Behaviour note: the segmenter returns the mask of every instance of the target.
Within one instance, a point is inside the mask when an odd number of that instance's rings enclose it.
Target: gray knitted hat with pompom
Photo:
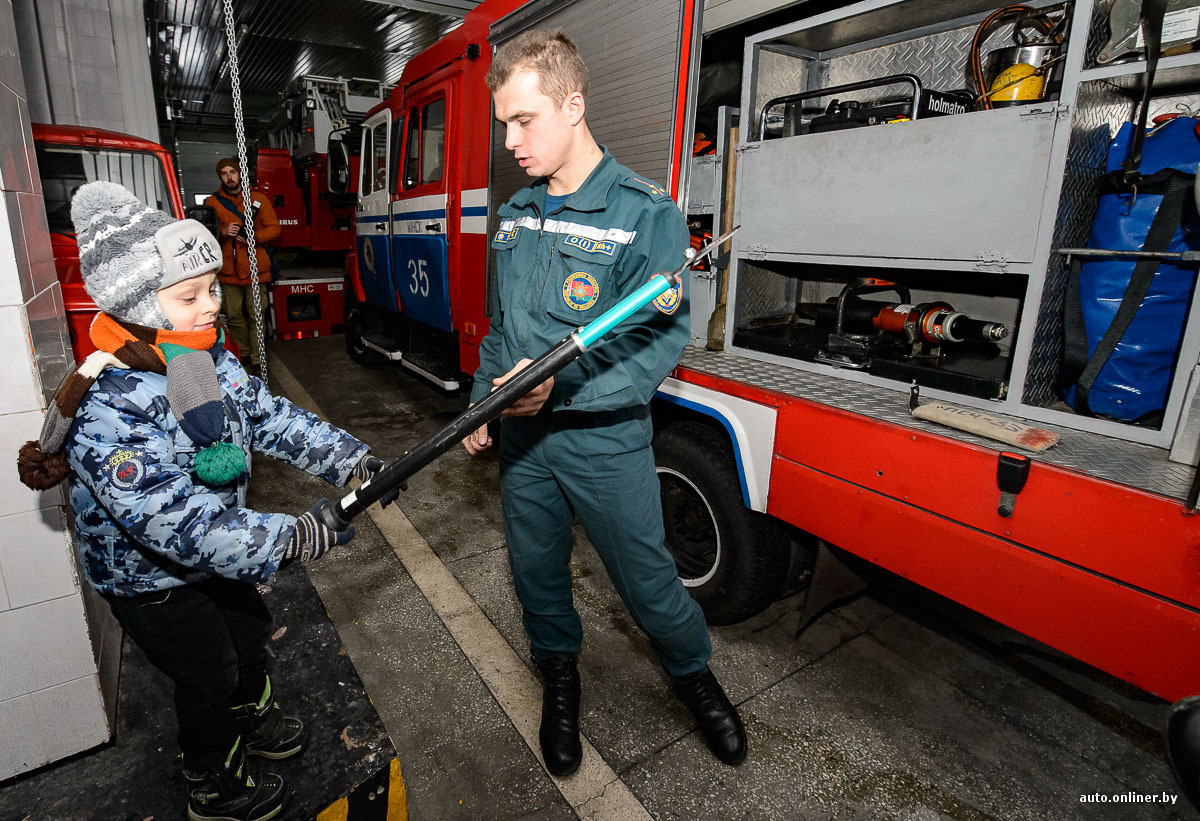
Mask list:
[[[149,208],[123,186],[109,181],[96,181],[80,187],[72,199],[71,216],[76,229],[80,256],[80,267],[85,289],[101,310],[118,319],[154,328],[173,329],[156,298],[157,291],[198,275],[219,269],[222,263],[219,245],[208,230],[193,220],[179,220],[159,210]]]

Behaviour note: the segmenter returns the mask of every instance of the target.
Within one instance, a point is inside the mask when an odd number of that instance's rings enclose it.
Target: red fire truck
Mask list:
[[[34,123],[32,130],[56,269],[61,286],[72,344],[77,363],[95,350],[87,333],[97,308],[84,289],[79,270],[78,248],[70,213],[71,198],[78,187],[94,180],[107,180],[123,184],[148,206],[162,210],[178,218],[184,218],[184,209],[171,156],[157,143],[130,135],[88,127]]]
[[[390,88],[378,80],[303,75],[295,79],[284,96],[277,117],[267,129],[266,146],[260,146],[255,153],[255,189],[271,199],[283,231],[273,246],[318,252],[351,250],[354,245],[354,210],[357,174],[358,127],[366,112],[385,98]],[[348,140],[352,146],[350,166],[342,169],[347,178],[333,187],[346,189],[340,195],[330,192],[328,158],[330,141]]]
[[[740,135],[720,156],[716,178],[731,182],[706,203],[731,205],[743,226],[723,262],[729,297],[720,300],[707,273],[695,272],[691,290],[694,342],[654,400],[657,458],[668,543],[684,580],[713,623],[737,622],[762,609],[780,594],[800,544],[817,544],[809,606],[833,600],[856,565],[882,567],[1168,700],[1200,693],[1200,521],[1188,499],[1200,435],[1199,319],[1188,324],[1164,418],[1149,426],[1075,415],[1054,392],[1065,270],[1060,248],[1086,238],[1092,157],[1105,138],[1086,116],[1113,117],[1111,77],[1139,78],[1140,65],[1089,66],[1086,48],[1093,23],[1092,2],[1075,3],[1056,53],[1063,72],[1046,99],[983,111],[945,105],[944,116],[917,117],[922,85],[958,89],[974,32],[997,4],[869,0],[823,11],[746,38]],[[469,374],[487,326],[486,231],[497,207],[525,180],[488,124],[490,108],[482,82],[490,50],[524,28],[562,25],[592,68],[589,126],[623,163],[667,183],[690,216],[692,200],[682,180],[698,71],[689,46],[699,31],[698,2],[645,2],[617,20],[583,2],[492,0],[411,64],[391,98],[365,120],[354,285],[347,343],[355,359],[396,358],[451,388],[459,381],[415,359],[438,346]],[[904,345],[880,342],[874,330],[843,328],[839,306],[920,318],[970,314],[1004,329],[985,344],[963,346],[934,327],[897,327]],[[915,418],[910,406],[932,400],[1006,429],[1023,423],[1051,430],[1059,444],[1035,453]],[[901,83],[914,108],[898,113],[897,92],[878,77]],[[904,289],[884,302],[863,294],[896,286]],[[825,106],[822,90],[855,104]],[[656,99],[670,111],[664,123],[653,116]],[[1167,87],[1160,103],[1173,110],[1175,88]]]
[[[351,293],[347,295],[346,335],[349,354],[363,365],[391,359],[449,391],[478,366],[478,347],[488,328],[486,310],[488,154],[491,101],[483,81],[490,64],[489,24],[521,5],[524,0],[489,0],[466,15],[463,24],[408,62],[399,83],[385,102],[371,110],[363,121],[355,247],[347,266],[352,276]]]

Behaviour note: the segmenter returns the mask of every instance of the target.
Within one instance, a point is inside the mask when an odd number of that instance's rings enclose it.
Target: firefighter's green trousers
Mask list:
[[[582,624],[573,603],[569,562],[573,543],[572,510],[577,513],[616,589],[638,626],[648,635],[652,648],[667,673],[675,678],[705,669],[712,649],[701,607],[688,595],[665,544],[659,489],[649,444],[651,428],[647,406],[605,412],[559,412],[504,419],[501,438],[501,487],[505,530],[516,591],[524,609],[524,624],[535,659],[578,655],[582,639]]]

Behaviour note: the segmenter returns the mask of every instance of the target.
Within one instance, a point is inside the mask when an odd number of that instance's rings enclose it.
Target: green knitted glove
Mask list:
[[[333,531],[319,520],[317,512],[326,502],[323,498],[312,508],[297,519],[296,525],[283,554],[285,560],[298,558],[302,561],[306,561],[318,559],[334,546],[344,545],[353,539],[355,532],[352,526],[341,532]]]

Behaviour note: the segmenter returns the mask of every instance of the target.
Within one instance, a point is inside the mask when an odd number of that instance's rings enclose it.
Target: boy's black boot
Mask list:
[[[184,774],[189,787],[188,816],[191,821],[266,821],[280,815],[291,793],[282,778],[272,773],[263,772],[258,764],[246,756],[240,736],[221,767],[204,772],[194,772],[187,769],[185,761]]]
[[[706,667],[703,671],[687,676],[672,679],[672,689],[696,719],[709,748],[717,758],[728,765],[735,766],[743,762],[747,753],[747,738],[740,717],[712,672]]]
[[[246,743],[246,755],[276,760],[285,759],[301,752],[306,736],[306,728],[302,721],[290,716],[285,716],[275,699],[271,679],[267,676],[263,693],[258,702],[243,705],[232,708],[239,731]]]
[[[535,662],[544,682],[543,703],[539,739],[544,761],[549,772],[560,777],[574,773],[580,765],[582,754],[578,725],[581,689],[580,679],[574,658],[553,657]]]

